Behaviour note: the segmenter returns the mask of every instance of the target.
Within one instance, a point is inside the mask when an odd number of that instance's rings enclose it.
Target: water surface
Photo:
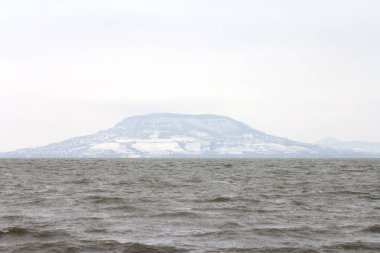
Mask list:
[[[380,252],[380,160],[315,160],[206,159],[2,159],[0,163],[0,252],[165,252]]]

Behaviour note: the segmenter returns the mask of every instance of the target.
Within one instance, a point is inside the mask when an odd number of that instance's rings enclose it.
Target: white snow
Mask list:
[[[185,145],[185,149],[190,152],[193,153],[202,153],[200,152],[210,149],[203,146],[205,145],[200,142],[192,142],[190,143],[186,143]]]
[[[177,142],[155,142],[149,141],[151,142],[139,142],[132,144],[132,147],[140,151],[145,152],[159,153],[164,152],[181,152],[181,153],[185,152],[178,144]]]
[[[157,139],[159,137],[160,133],[160,131],[153,131],[155,132],[151,133],[149,137],[151,138],[149,139]]]
[[[92,150],[103,150],[101,151],[109,150],[120,153],[125,151],[125,146],[119,143],[113,142],[109,142],[111,143],[103,143],[97,144],[89,148]]]
[[[210,135],[208,133],[204,132],[197,131],[193,131],[190,133],[198,137],[207,137]]]

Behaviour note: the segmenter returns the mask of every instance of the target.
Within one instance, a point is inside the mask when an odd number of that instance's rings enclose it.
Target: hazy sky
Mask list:
[[[157,112],[194,113],[212,113],[230,116],[264,132],[301,141],[315,141],[328,135],[347,140],[380,141],[380,14],[380,1],[352,0],[246,0],[174,0],[168,1],[150,0],[12,0],[0,2],[0,151],[42,145],[80,135],[89,134],[112,126],[127,116]]]

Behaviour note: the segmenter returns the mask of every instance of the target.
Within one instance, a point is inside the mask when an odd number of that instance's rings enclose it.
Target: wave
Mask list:
[[[220,196],[221,197],[216,197],[212,199],[206,200],[206,202],[229,202],[233,201],[233,198],[228,197],[224,197]]]
[[[241,197],[233,197],[223,196],[220,196],[211,198],[207,199],[204,199],[194,200],[194,202],[199,203],[215,203],[232,202],[242,202],[253,203],[257,203],[261,201],[257,199],[256,199]]]
[[[118,204],[122,203],[126,201],[126,199],[119,197],[111,197],[95,195],[93,195],[85,198],[85,200],[89,201],[96,204]]]
[[[261,248],[235,248],[223,249],[223,252],[230,253],[319,253],[320,251],[316,250],[318,249],[303,247],[265,247]]]
[[[373,225],[368,227],[362,230],[365,232],[378,233],[380,233],[380,224],[375,224],[377,225]]]
[[[238,205],[236,206],[218,207],[198,207],[192,208],[192,210],[202,212],[208,211],[225,212],[232,212],[241,214],[246,213],[252,213],[253,211],[253,209],[251,209],[248,207],[244,205]]]
[[[360,241],[356,241],[352,242],[347,242],[339,243],[323,247],[323,248],[331,250],[339,250],[337,249],[346,250],[351,250],[355,252],[357,252],[360,250],[364,250],[368,251],[379,252],[380,248],[380,243],[376,243]]]
[[[71,252],[76,253],[85,252],[98,253],[102,252],[125,253],[177,253],[188,252],[187,250],[178,248],[172,246],[154,245],[150,245],[139,243],[122,243],[112,240],[86,241],[66,241],[49,242],[45,243],[41,242],[30,242],[19,245],[12,250],[6,252],[19,253],[39,253],[62,252]],[[0,251],[2,248],[0,245]]]
[[[274,227],[270,227],[266,228],[255,228],[250,231],[254,232],[259,235],[278,236],[291,235],[296,237],[299,236],[310,235],[327,233],[328,231],[329,230],[320,228],[302,227],[282,227],[284,228],[278,227],[280,228]]]
[[[68,181],[63,182],[66,184],[88,184],[92,182],[90,179],[86,178],[83,178],[81,179],[74,180]]]
[[[221,229],[233,229],[245,227],[245,226],[237,222],[226,222],[218,226]]]
[[[28,217],[21,215],[3,215],[5,216],[0,216],[1,219],[11,221],[22,219],[25,220],[27,217],[28,219]],[[0,228],[0,234],[1,232],[2,228],[1,230]]]
[[[6,227],[8,228],[4,228],[0,229],[0,238],[6,238],[27,237],[38,238],[40,239],[45,238],[49,238],[67,236],[68,234],[60,230],[50,231],[37,231],[35,230],[22,227]]]
[[[174,218],[178,217],[189,218],[198,218],[201,216],[197,213],[185,211],[179,211],[177,212],[169,212],[161,213],[153,216],[156,217]]]
[[[0,229],[0,237],[6,235],[23,235],[29,233],[29,230],[25,228],[19,227],[7,227],[9,228],[4,228]]]
[[[230,236],[234,236],[238,235],[238,233],[237,231],[225,230],[223,231],[219,231],[201,232],[192,234],[193,237],[215,237]]]
[[[113,206],[105,207],[104,210],[109,211],[116,211],[129,213],[133,213],[140,212],[138,213],[145,211],[144,209],[134,206],[128,205],[116,205],[118,206],[111,205]]]

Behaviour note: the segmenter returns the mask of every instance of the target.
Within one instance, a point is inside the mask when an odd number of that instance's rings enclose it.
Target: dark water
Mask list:
[[[138,159],[112,160],[42,160],[0,160],[0,252],[150,252],[380,252],[380,160],[194,160],[142,160]]]

